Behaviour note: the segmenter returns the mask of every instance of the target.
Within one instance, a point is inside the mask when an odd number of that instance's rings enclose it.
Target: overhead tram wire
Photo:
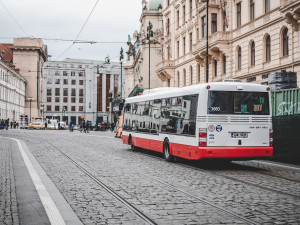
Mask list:
[[[22,27],[17,21],[7,8],[3,3],[2,0],[0,0],[0,3],[4,8],[10,16],[14,21],[19,28],[25,35],[27,38],[28,36],[28,35],[24,30]]]
[[[75,44],[78,39],[78,38],[82,32],[88,21],[97,5],[99,1],[100,0],[97,0],[97,1],[94,6],[90,13],[81,29],[73,42],[63,53],[58,56],[60,57],[57,57],[57,60],[62,56]]]

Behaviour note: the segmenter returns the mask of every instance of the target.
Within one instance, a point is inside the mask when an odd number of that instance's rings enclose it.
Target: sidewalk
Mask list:
[[[0,224],[7,225],[13,224],[14,225],[20,224],[29,225],[44,225],[57,224],[61,225],[68,224],[74,224],[78,225],[82,224],[74,212],[61,194],[34,157],[24,143],[19,140],[0,137],[0,220]]]

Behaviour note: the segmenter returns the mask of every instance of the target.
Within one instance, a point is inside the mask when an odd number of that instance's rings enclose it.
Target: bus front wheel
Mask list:
[[[166,161],[170,162],[174,161],[174,157],[171,155],[170,150],[170,144],[168,139],[165,139],[163,147],[163,151],[164,157]]]

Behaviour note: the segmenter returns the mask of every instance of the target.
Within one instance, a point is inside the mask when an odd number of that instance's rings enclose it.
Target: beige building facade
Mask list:
[[[246,82],[268,84],[268,74],[283,70],[296,72],[298,77],[298,88],[300,84],[300,1],[294,0],[210,0],[208,8],[208,45],[209,81],[221,81],[227,78],[233,78],[240,79]],[[161,40],[162,54],[161,61],[157,63],[155,70],[159,79],[163,82],[163,86],[179,87],[206,82],[206,2],[191,0],[163,0],[163,35],[156,38]]]
[[[15,67],[19,69],[20,73],[28,82],[26,86],[25,95],[25,114],[30,118],[41,117],[43,109],[41,105],[44,102],[43,95],[44,65],[44,62],[46,62],[48,57],[47,50],[47,46],[42,43],[44,42],[40,39],[20,38],[15,38],[13,42],[13,46],[11,48],[13,51],[13,63]],[[29,98],[33,98],[30,102]],[[31,109],[31,116],[30,113],[30,107]]]
[[[163,30],[162,7],[162,0],[152,0],[150,1],[142,0],[142,4],[143,10],[140,19],[140,31],[135,31],[131,39],[130,35],[127,43],[128,44],[127,57],[125,57],[124,67],[125,73],[125,98],[126,98],[135,91],[140,90],[148,90],[150,85],[150,89],[159,87],[163,86],[163,82],[159,79],[157,77],[155,70],[156,66],[162,57],[162,46],[160,40],[156,37],[162,36]],[[149,41],[147,40],[149,21],[152,25],[152,31],[150,41],[150,56],[149,53]],[[150,69],[150,76],[149,73],[149,67]]]

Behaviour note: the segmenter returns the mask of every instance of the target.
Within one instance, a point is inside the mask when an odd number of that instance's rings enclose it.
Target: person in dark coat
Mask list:
[[[86,121],[85,132],[88,133],[89,133],[89,123],[88,122],[90,121]]]
[[[11,120],[10,124],[11,130],[13,127],[13,122]]]

